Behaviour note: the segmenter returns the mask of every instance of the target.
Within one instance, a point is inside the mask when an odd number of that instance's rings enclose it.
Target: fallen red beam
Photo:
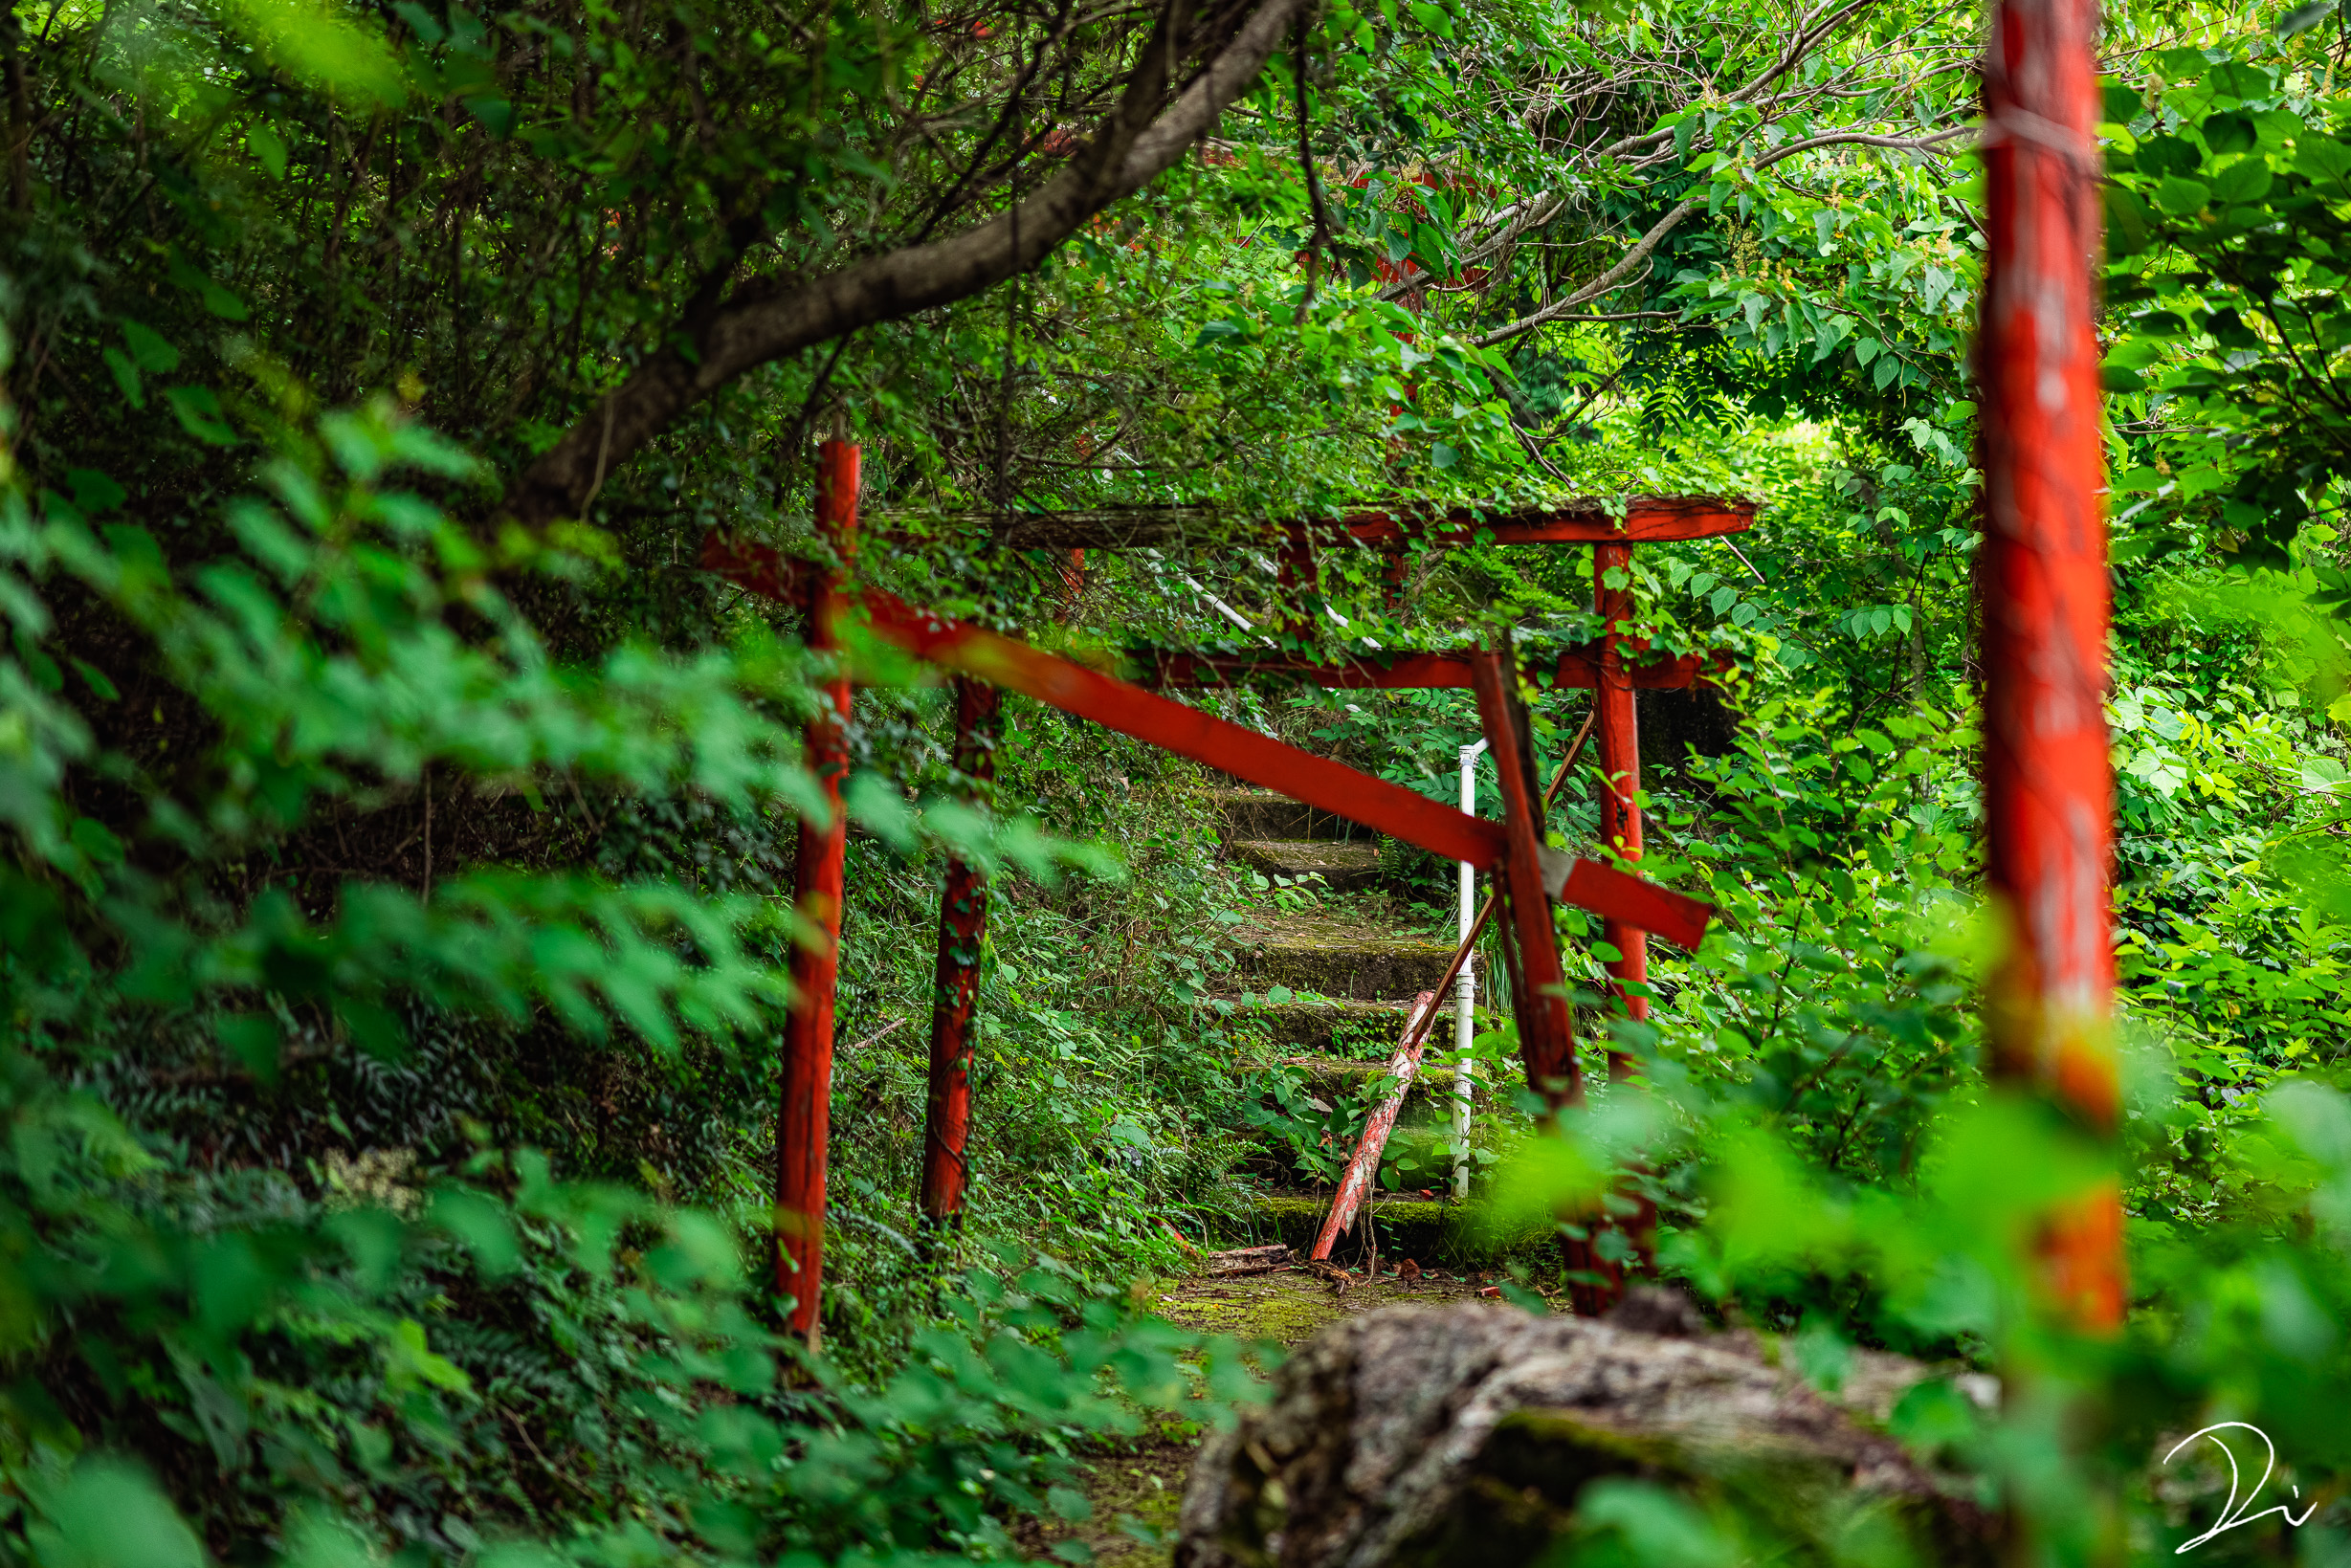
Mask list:
[[[854,606],[876,636],[933,664],[984,679],[1316,806],[1456,861],[1490,867],[1505,852],[1503,828],[1413,792],[996,633],[915,607],[879,589],[854,595]]]
[[[1400,1046],[1386,1071],[1396,1083],[1388,1095],[1372,1111],[1337,1189],[1331,1209],[1309,1256],[1313,1259],[1328,1260],[1339,1237],[1349,1228],[1378,1171],[1378,1166],[1421,1060],[1427,1032],[1424,1020],[1435,1011],[1438,991],[1424,991],[1414,999]]]

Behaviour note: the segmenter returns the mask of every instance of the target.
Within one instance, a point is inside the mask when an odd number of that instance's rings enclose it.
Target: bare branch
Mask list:
[[[1642,236],[1617,263],[1592,281],[1561,299],[1476,340],[1476,346],[1487,347],[1507,342],[1550,321],[1564,318],[1578,307],[1622,285],[1637,266],[1641,266],[1663,240],[1685,219],[1703,205],[1702,199],[1695,197],[1682,200]]]

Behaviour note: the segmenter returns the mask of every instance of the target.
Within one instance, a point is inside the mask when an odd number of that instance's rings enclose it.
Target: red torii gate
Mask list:
[[[1556,898],[1599,912],[1622,958],[1609,963],[1629,1012],[1646,1017],[1646,933],[1696,947],[1711,907],[1601,863],[1547,849],[1517,657],[1507,649],[1328,662],[1287,656],[1148,654],[1144,678],[1164,686],[1204,686],[1275,674],[1338,687],[1473,689],[1504,799],[1504,821],[1491,823],[1001,635],[912,607],[879,589],[845,594],[836,573],[715,532],[704,541],[702,564],[750,589],[807,608],[812,649],[837,651],[847,622],[958,675],[957,765],[983,789],[991,776],[996,688],[1007,688],[1497,875],[1507,915],[1501,948],[1529,1082],[1555,1108],[1582,1101],[1570,1007],[1551,911]],[[1604,772],[1604,836],[1626,861],[1639,858],[1639,768],[1632,690],[1689,685],[1709,674],[1709,662],[1693,655],[1644,665],[1627,659],[1639,647],[1616,629],[1631,616],[1630,590],[1607,583],[1635,542],[1711,537],[1751,527],[1753,505],[1706,499],[1637,500],[1621,519],[1593,509],[1499,516],[1374,511],[1342,519],[1321,532],[1394,551],[1415,537],[1436,543],[1594,543],[1596,604],[1609,624],[1602,641],[1564,651],[1551,672],[1557,684],[1595,689]],[[794,1297],[793,1329],[816,1343],[821,1285],[834,995],[846,832],[840,803],[850,690],[846,674],[829,684],[806,737],[807,755],[830,806],[829,821],[801,825],[794,901],[818,937],[794,948],[779,1103],[776,1290]],[[937,962],[921,1206],[926,1228],[959,1224],[965,1183],[970,1034],[987,906],[985,879],[958,858],[948,866]],[[818,527],[843,565],[854,559],[859,449],[829,441],[820,448]],[[1314,529],[1297,526],[1284,548],[1285,578],[1312,573]],[[1611,1052],[1612,1078],[1630,1065]]]

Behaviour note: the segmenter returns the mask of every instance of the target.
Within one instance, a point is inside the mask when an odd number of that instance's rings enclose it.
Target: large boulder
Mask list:
[[[1436,1563],[1505,1568],[1535,1561],[1578,1526],[1579,1498],[1590,1483],[1612,1476],[1652,1482],[1676,1492],[1759,1546],[1768,1539],[1790,1557],[1974,1564],[1997,1557],[1997,1520],[1970,1502],[1964,1480],[1925,1469],[1866,1419],[1927,1369],[1888,1356],[1863,1357],[1838,1403],[1825,1399],[1797,1376],[1768,1363],[1753,1336],[1700,1336],[1694,1314],[1658,1292],[1640,1292],[1609,1321],[1549,1316],[1486,1304],[1381,1310],[1333,1324],[1284,1363],[1271,1406],[1253,1410],[1203,1448],[1183,1505],[1175,1568],[1386,1568]]]

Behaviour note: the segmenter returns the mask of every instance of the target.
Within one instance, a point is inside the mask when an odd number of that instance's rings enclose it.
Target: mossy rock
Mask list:
[[[1513,1255],[1546,1248],[1556,1233],[1553,1225],[1539,1217],[1505,1225],[1482,1202],[1457,1205],[1447,1199],[1423,1199],[1381,1192],[1369,1205],[1382,1258],[1391,1264],[1408,1257],[1427,1267],[1456,1269],[1492,1268]],[[1329,1194],[1259,1193],[1242,1206],[1245,1242],[1282,1242],[1302,1254],[1310,1251],[1329,1212]],[[1339,1247],[1342,1256],[1351,1256],[1361,1245],[1362,1216]]]
[[[1793,1565],[1870,1562],[1983,1568],[2016,1555],[2000,1515],[1982,1507],[1983,1484],[1964,1472],[1930,1469],[1876,1426],[1875,1403],[1838,1403],[1747,1337],[1693,1335],[1689,1304],[1665,1301],[1658,1334],[1622,1321],[1530,1314],[1497,1305],[1395,1308],[1350,1315],[1323,1330],[1283,1362],[1270,1400],[1248,1407],[1203,1447],[1181,1511],[1180,1568],[1528,1568],[1567,1559],[1599,1517],[1600,1484],[1628,1479],[1680,1498],[1650,1513],[1675,1532],[1645,1555],[1629,1538],[1611,1561],[1770,1560]],[[1908,1361],[1881,1380],[1913,1386],[1931,1370]]]

